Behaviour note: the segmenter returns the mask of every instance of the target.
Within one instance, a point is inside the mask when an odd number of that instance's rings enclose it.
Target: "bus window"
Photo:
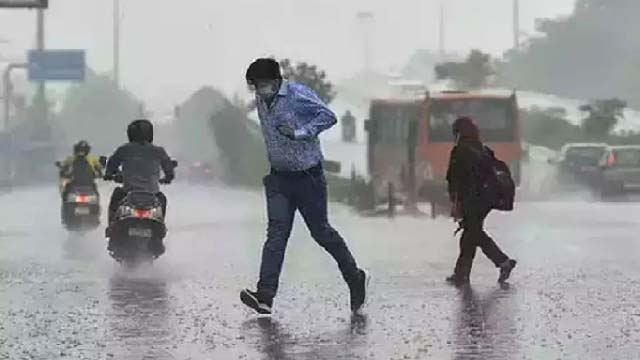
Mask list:
[[[453,100],[432,100],[430,108],[429,125],[429,141],[434,142],[453,142],[453,137],[451,130],[451,126],[457,117],[467,116],[472,118],[479,127],[483,141],[496,142],[505,142],[514,141],[516,137],[515,130],[515,116],[510,99],[457,99]]]
[[[389,144],[406,144],[409,134],[409,128],[411,120],[417,120],[420,115],[421,107],[411,104],[379,104],[371,108],[371,118],[375,124],[375,139],[376,143]]]

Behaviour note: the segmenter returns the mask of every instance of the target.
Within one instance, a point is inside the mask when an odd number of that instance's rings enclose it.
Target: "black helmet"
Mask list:
[[[129,142],[135,142],[142,143],[146,142],[151,143],[153,142],[153,127],[152,123],[148,120],[144,119],[138,119],[130,123],[127,129],[127,133]]]
[[[91,147],[87,141],[83,140],[81,140],[74,145],[73,149],[74,155],[85,154],[83,155],[87,155],[91,152]]]
[[[278,80],[282,79],[279,63],[275,60],[270,58],[259,58],[252,63],[249,67],[246,72],[246,81],[250,84],[254,84],[256,80]]]

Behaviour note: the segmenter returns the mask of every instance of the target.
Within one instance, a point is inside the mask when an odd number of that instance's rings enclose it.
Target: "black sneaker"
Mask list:
[[[247,289],[241,290],[240,297],[242,303],[251,308],[260,314],[265,315],[271,315],[272,311],[273,299],[267,299],[263,296],[261,296],[256,292],[251,291]]]
[[[355,284],[350,287],[350,299],[351,309],[353,313],[358,313],[364,306],[366,304],[368,292],[368,288],[370,281],[370,277],[369,273],[365,270],[360,269],[361,279]]]
[[[500,266],[500,274],[498,280],[499,283],[503,283],[510,277],[512,270],[516,267],[517,263],[516,260],[512,259],[508,260]]]
[[[465,285],[470,283],[469,277],[463,276],[459,276],[455,274],[452,274],[452,275],[446,278],[445,281],[450,284],[456,286]]]

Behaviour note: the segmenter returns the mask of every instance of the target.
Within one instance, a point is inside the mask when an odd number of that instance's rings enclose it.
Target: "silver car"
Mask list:
[[[600,190],[602,195],[616,195],[640,191],[640,145],[631,145],[627,146],[608,146],[599,163],[600,173]]]

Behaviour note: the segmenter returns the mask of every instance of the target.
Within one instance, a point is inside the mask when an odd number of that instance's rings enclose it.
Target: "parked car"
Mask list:
[[[603,196],[622,195],[627,193],[640,191],[640,145],[628,145],[626,146],[611,146],[606,149],[599,163],[599,186],[600,192]]]
[[[562,147],[557,158],[550,160],[551,163],[557,166],[557,181],[561,188],[565,188],[576,185],[591,188],[595,188],[599,185],[600,175],[599,163],[603,156],[607,148],[607,144],[601,143],[568,143]]]

